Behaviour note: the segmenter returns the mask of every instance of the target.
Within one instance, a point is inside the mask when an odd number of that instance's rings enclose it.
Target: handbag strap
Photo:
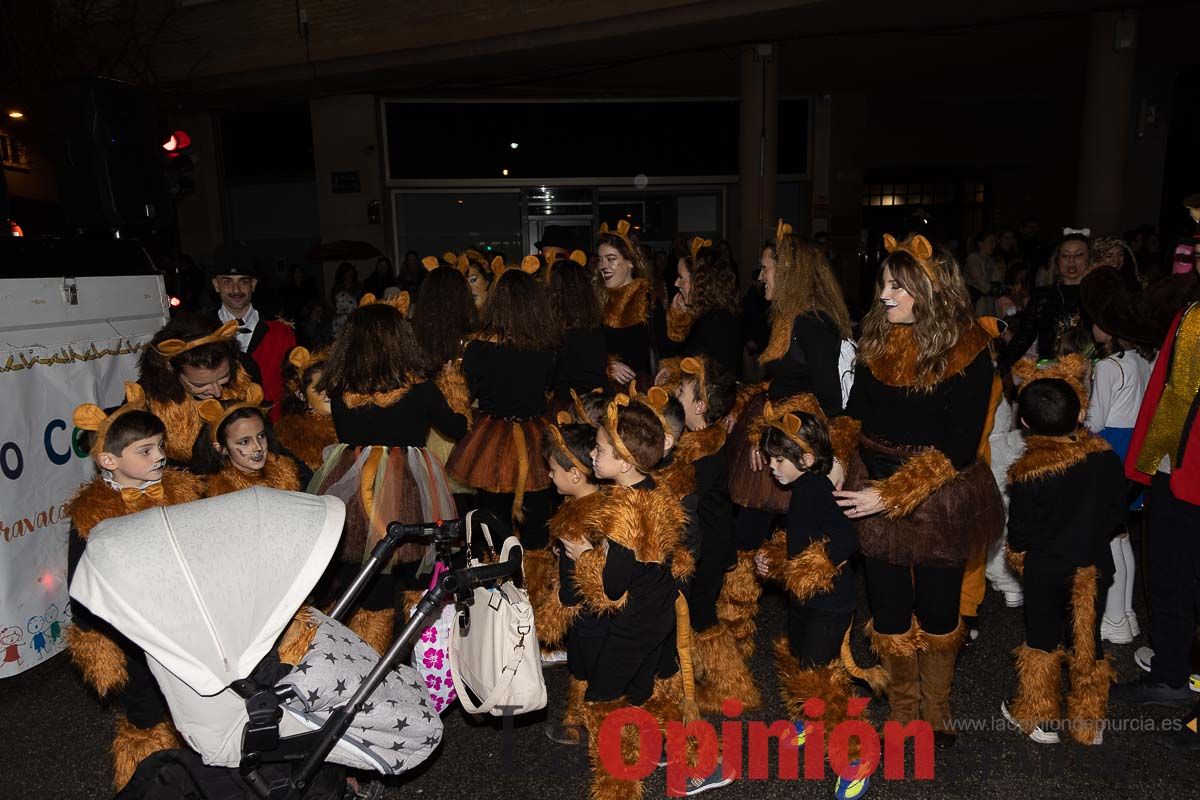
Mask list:
[[[470,566],[478,566],[481,562],[474,557],[474,552],[472,545],[471,531],[474,526],[474,516],[477,511],[473,509],[467,512],[465,519],[465,542],[468,560]],[[483,536],[489,550],[494,553],[495,549],[488,525],[482,522],[479,527],[482,529]]]
[[[489,695],[478,705],[474,704],[466,690],[467,686],[462,680],[462,671],[459,664],[458,653],[461,648],[454,643],[459,638],[457,625],[452,625],[452,634],[449,656],[451,667],[451,676],[458,698],[464,709],[471,713],[490,713],[495,706],[507,693],[525,657],[524,637],[521,644],[515,647],[511,658],[502,670],[503,679],[494,687]]]

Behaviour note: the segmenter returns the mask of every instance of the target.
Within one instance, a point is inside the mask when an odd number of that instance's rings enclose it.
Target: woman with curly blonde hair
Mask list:
[[[877,284],[880,300],[863,319],[855,379],[844,415],[830,423],[835,454],[846,470],[845,490],[835,493],[846,515],[857,522],[872,619],[867,631],[889,677],[890,718],[905,724],[919,718],[931,723],[937,746],[953,745],[949,698],[957,651],[965,640],[965,628],[958,613],[965,565],[981,556],[1003,528],[1004,513],[999,492],[987,464],[977,456],[989,416],[995,375],[989,349],[997,327],[976,318],[960,269],[952,257],[917,234],[900,242],[885,236],[886,257]]]
[[[675,284],[679,290],[669,308],[666,316],[667,338],[662,342],[664,356],[707,356],[718,362],[731,376],[740,376],[742,363],[742,345],[738,315],[739,310],[735,276],[727,261],[720,257],[709,241],[697,237],[691,242],[691,256],[679,259]]]

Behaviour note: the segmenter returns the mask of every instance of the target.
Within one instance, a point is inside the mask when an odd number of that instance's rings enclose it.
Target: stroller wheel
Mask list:
[[[377,780],[359,780],[352,777],[346,777],[346,789],[342,800],[381,800],[385,790],[383,784]]]

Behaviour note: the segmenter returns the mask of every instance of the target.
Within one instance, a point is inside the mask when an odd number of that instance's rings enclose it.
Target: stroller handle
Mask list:
[[[458,570],[445,576],[442,580],[453,579],[456,585],[450,590],[460,592],[470,590],[477,586],[516,575],[520,572],[522,565],[522,552],[520,548],[513,548],[507,561],[499,563],[485,565]]]

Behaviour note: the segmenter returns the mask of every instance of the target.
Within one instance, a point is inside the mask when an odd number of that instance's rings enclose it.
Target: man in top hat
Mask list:
[[[542,239],[536,242],[535,246],[539,251],[545,264],[552,265],[556,260],[568,258],[572,248],[568,231],[562,226],[547,225],[543,231]]]
[[[262,319],[251,298],[257,285],[257,275],[251,260],[218,253],[217,266],[211,283],[221,303],[216,315],[222,323],[236,319],[239,325],[237,339],[242,352],[248,354],[258,367],[264,400],[272,405],[270,415],[273,421],[278,418],[281,410],[280,402],[284,391],[282,364],[287,355],[297,345],[292,327],[283,321]]]

